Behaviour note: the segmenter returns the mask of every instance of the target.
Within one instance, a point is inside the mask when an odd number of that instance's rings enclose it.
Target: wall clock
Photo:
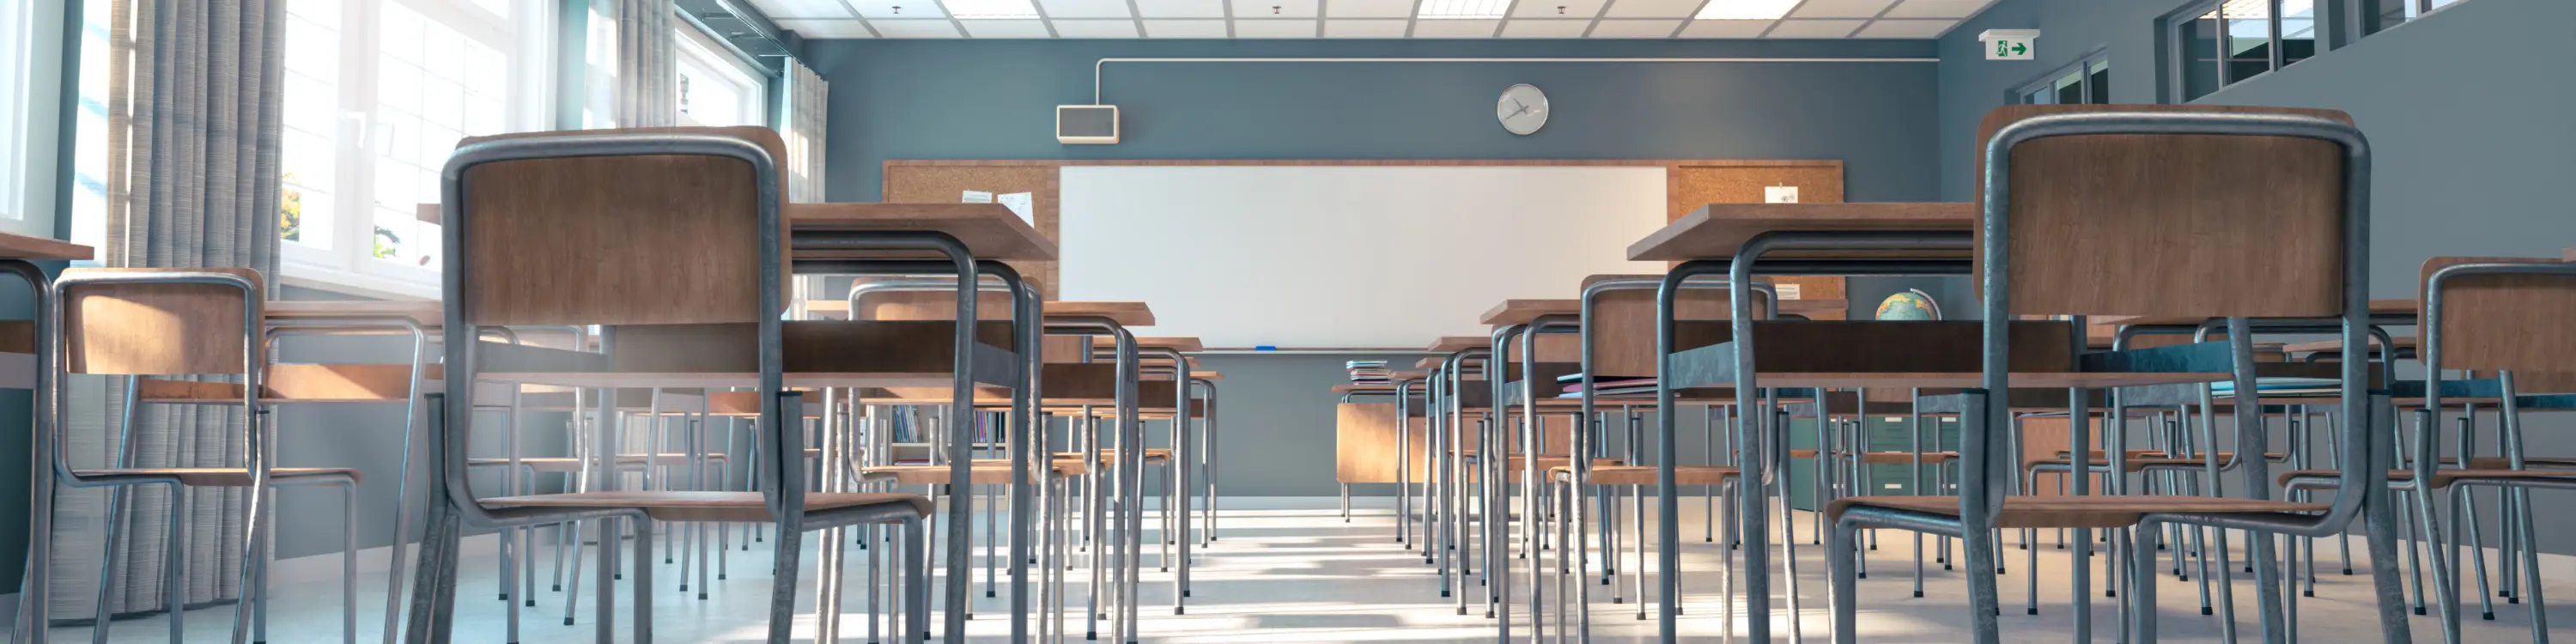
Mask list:
[[[1549,119],[1549,106],[1547,97],[1542,90],[1530,84],[1517,84],[1505,89],[1498,101],[1496,113],[1499,122],[1505,130],[1517,135],[1530,135],[1540,130]]]

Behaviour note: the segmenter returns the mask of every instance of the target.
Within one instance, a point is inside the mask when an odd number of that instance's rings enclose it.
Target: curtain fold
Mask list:
[[[107,231],[101,261],[108,267],[249,267],[273,277],[277,267],[284,0],[111,0]],[[132,487],[124,516],[107,517],[107,491],[61,489],[56,511],[50,618],[72,620],[88,619],[96,610],[100,554],[111,548],[119,553],[108,609],[119,614],[165,610],[161,582],[171,498],[165,487]],[[111,466],[132,440],[133,467],[236,467],[243,462],[245,422],[238,410],[159,405],[137,407],[124,430],[123,382],[89,377],[87,382],[68,382],[69,448],[81,467]],[[236,599],[246,523],[247,491],[202,489],[190,493],[183,531],[189,553],[187,602],[195,604]],[[111,517],[122,522],[118,540],[106,544],[103,530]]]
[[[678,124],[678,96],[675,47],[676,9],[672,0],[602,0],[614,6],[616,57],[615,115],[618,127],[664,127]]]
[[[826,201],[825,157],[828,85],[821,76],[797,60],[789,59],[784,79],[787,84],[785,117],[781,127],[789,158],[778,161],[785,165],[780,169],[789,174],[789,202],[818,203]]]

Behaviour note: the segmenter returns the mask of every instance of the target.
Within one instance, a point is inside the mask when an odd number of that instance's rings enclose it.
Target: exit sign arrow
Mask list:
[[[1998,29],[1981,32],[1979,40],[1986,44],[1986,60],[2032,60],[2035,56],[2035,41],[2039,34],[2038,30],[2019,30]]]

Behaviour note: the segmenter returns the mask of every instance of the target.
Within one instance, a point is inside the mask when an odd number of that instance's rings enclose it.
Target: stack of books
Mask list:
[[[1558,377],[1557,381],[1562,387],[1562,393],[1556,397],[1567,399],[1579,399],[1587,386],[1595,388],[1597,397],[1650,395],[1655,392],[1657,380],[1652,377],[1622,376],[1610,376],[1590,377],[1585,374],[1572,374]]]
[[[1359,360],[1345,362],[1352,383],[1356,385],[1386,385],[1390,383],[1392,374],[1387,362],[1383,360]]]

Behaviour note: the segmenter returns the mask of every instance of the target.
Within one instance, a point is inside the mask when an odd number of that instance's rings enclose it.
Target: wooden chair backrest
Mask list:
[[[244,328],[245,298],[240,289],[217,284],[99,284],[65,284],[62,335],[68,373],[107,375],[188,375],[244,373],[249,331]],[[259,297],[264,282],[260,272],[245,268],[73,268],[64,270],[65,277],[87,273],[217,272],[241,275],[255,285],[253,297]]]
[[[2576,370],[2576,318],[2576,276],[2552,275],[2469,274],[2447,278],[2442,286],[2442,322],[2439,360],[2443,369],[2506,370],[2518,372],[2517,387],[2528,393],[2548,393],[2566,386],[2565,378],[2553,377],[2546,372]],[[2508,263],[2557,264],[2558,260],[2542,258],[2436,257],[2423,264],[2419,289],[2429,289],[2429,278],[2443,267],[2467,263]],[[2430,311],[2419,313],[2419,324],[2428,318]],[[2421,294],[2430,307],[2428,290]]]
[[[2124,134],[2052,137],[2024,142],[2011,151],[2009,197],[2010,312],[2041,314],[2320,317],[2341,316],[2345,286],[2344,153],[2332,142],[2288,137]],[[1983,179],[1986,143],[2007,125],[2032,117],[2065,113],[2130,111],[2295,114],[2351,122],[2339,111],[2289,108],[2185,105],[2013,105],[1992,110],[1980,124],[1977,176]]]
[[[483,163],[465,171],[463,206],[469,229],[463,257],[449,257],[469,276],[467,322],[480,325],[645,324],[746,323],[780,313],[759,311],[759,189],[753,166],[733,158],[681,155],[531,159]],[[485,141],[607,133],[668,133],[724,135],[748,140],[767,150],[775,163],[785,163],[785,147],[776,131],[763,126],[646,128],[519,133],[464,139],[459,147]],[[787,253],[781,250],[781,293],[788,293]],[[782,211],[777,234],[784,248],[789,220]],[[782,210],[787,172],[779,170]]]

